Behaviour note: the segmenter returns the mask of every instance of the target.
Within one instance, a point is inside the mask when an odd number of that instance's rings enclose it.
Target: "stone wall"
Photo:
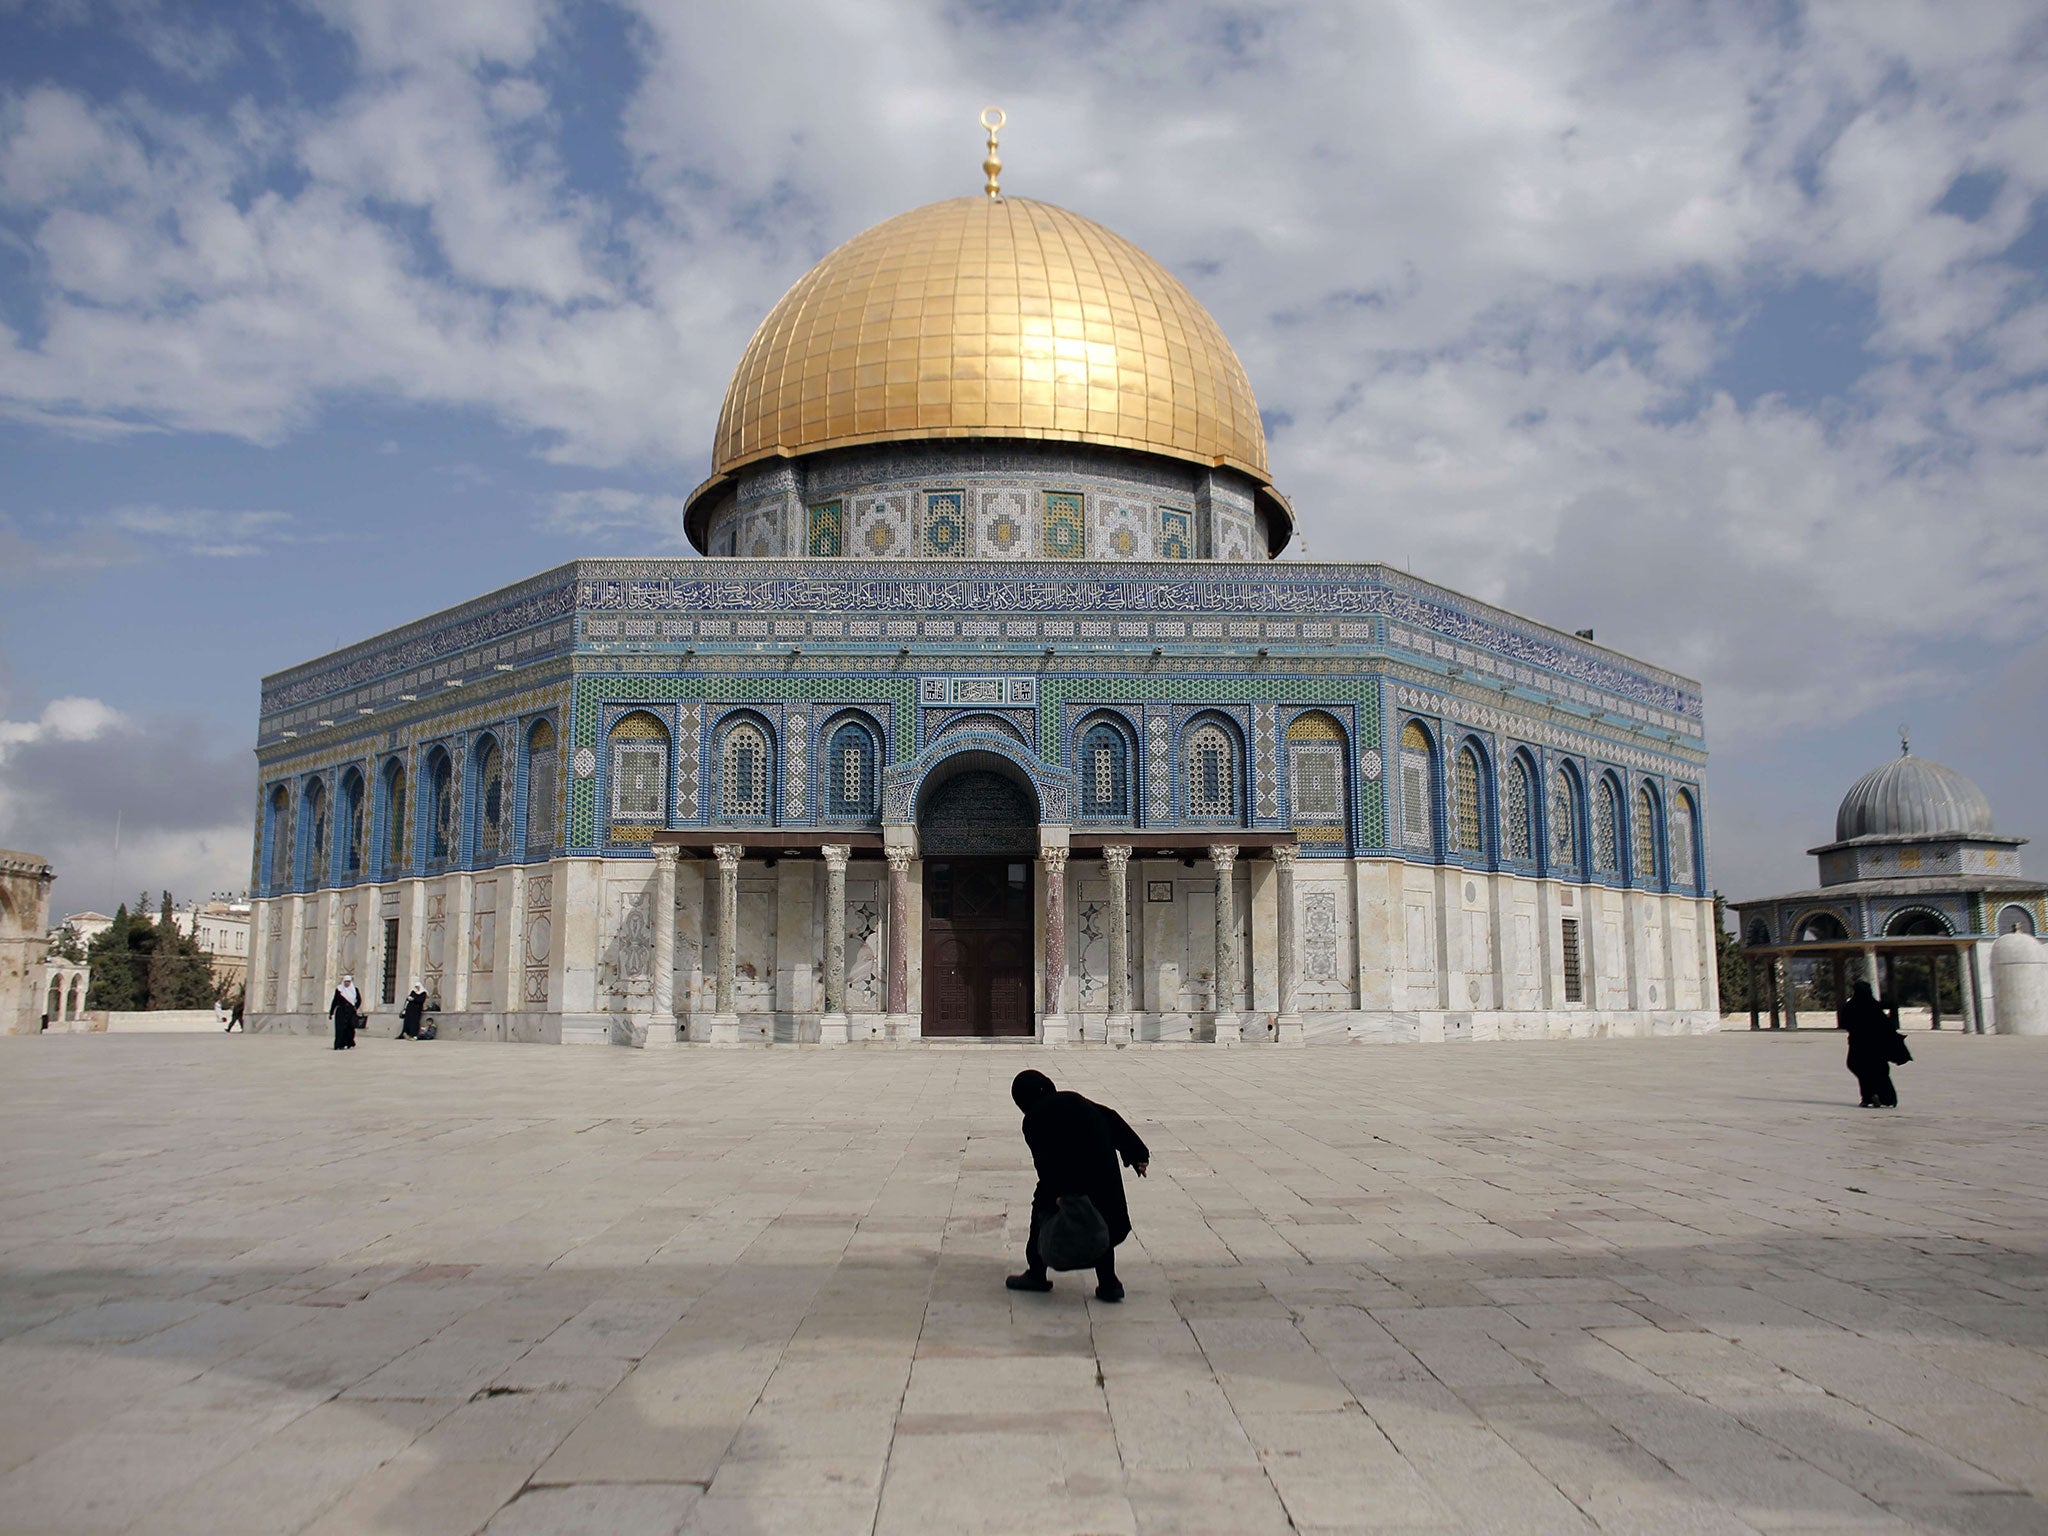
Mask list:
[[[49,888],[54,876],[47,861],[36,855],[0,848],[0,1033],[37,1033],[44,1004],[42,963],[45,957],[49,922]]]

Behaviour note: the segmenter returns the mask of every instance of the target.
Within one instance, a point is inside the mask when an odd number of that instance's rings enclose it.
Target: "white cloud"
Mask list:
[[[577,536],[609,537],[616,535],[640,536],[635,540],[644,544],[644,536],[652,533],[660,544],[684,546],[683,521],[686,497],[652,494],[614,487],[596,487],[557,493],[550,501],[543,519],[546,526],[556,531]]]

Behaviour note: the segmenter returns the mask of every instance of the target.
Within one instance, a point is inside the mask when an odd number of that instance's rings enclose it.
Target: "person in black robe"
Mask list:
[[[1008,1289],[1040,1292],[1052,1289],[1039,1243],[1040,1230],[1066,1196],[1090,1197],[1107,1225],[1111,1245],[1096,1266],[1098,1300],[1120,1303],[1126,1293],[1114,1267],[1114,1249],[1132,1230],[1118,1159],[1143,1179],[1149,1164],[1149,1149],[1120,1114],[1073,1091],[1059,1091],[1043,1073],[1026,1069],[1013,1079],[1012,1098],[1023,1113],[1023,1132],[1039,1178],[1033,1195],[1025,1272],[1007,1278]]]
[[[245,1013],[246,987],[238,991],[223,1032],[232,1032],[239,1024],[246,1034]]]
[[[1847,1066],[1859,1083],[1862,1108],[1897,1107],[1897,1094],[1891,1078],[1892,1051],[1900,1033],[1894,1018],[1875,996],[1867,980],[1854,984],[1850,998],[1838,1013],[1838,1026],[1849,1034]]]
[[[419,1039],[420,1028],[427,1001],[427,995],[420,981],[415,978],[401,1011],[401,1027],[399,1033],[399,1039]]]
[[[352,975],[345,975],[331,998],[329,1011],[334,1023],[334,1050],[352,1049],[355,1045],[355,1033],[362,1019],[362,999]]]

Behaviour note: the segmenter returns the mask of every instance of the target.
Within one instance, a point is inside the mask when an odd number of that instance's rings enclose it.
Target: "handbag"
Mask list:
[[[1093,1200],[1086,1196],[1071,1196],[1063,1199],[1055,1212],[1044,1224],[1039,1237],[1040,1254],[1049,1269],[1064,1271],[1094,1267],[1111,1248],[1107,1224]]]
[[[1891,1065],[1903,1065],[1912,1062],[1914,1058],[1902,1033],[1893,1033],[1887,1047],[1887,1059]]]

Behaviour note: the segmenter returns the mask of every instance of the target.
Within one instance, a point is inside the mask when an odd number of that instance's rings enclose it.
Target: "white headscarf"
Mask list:
[[[354,982],[352,974],[345,974],[340,985],[337,989],[338,994],[353,1008],[359,1006],[360,1000],[360,993]]]

